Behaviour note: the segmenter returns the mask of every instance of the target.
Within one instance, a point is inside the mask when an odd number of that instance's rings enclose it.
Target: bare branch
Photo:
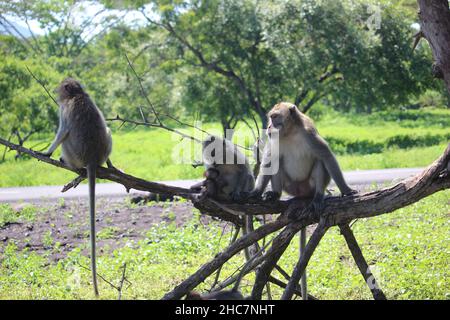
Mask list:
[[[26,66],[26,68],[30,74],[43,88],[45,90],[47,94],[53,101],[58,107],[59,105],[58,103],[46,87],[44,83],[34,75],[32,71],[30,70],[28,66]]]
[[[155,109],[154,106],[148,97],[148,95],[145,90],[143,86],[142,82],[135,70],[133,66],[133,65],[129,59],[127,54],[125,52],[125,57],[129,66],[131,69],[134,75],[138,81],[140,88],[142,96],[144,97],[147,103],[150,107],[157,121],[161,126],[163,124],[159,118],[158,114]]]
[[[314,252],[318,245],[320,241],[328,229],[328,227],[324,219],[320,221],[320,222],[311,237],[302,253],[296,266],[295,267],[290,279],[280,300],[289,300],[291,299],[295,289],[297,286],[300,279],[304,273],[307,265]]]
[[[375,300],[387,300],[383,292],[380,288],[369,267],[365,259],[354,235],[351,229],[348,224],[339,225],[340,230],[345,239],[353,257],[366,283],[369,287]]]

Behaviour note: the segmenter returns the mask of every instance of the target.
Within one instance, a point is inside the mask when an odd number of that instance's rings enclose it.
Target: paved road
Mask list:
[[[5,188],[0,188],[0,202],[11,202],[27,200],[46,200],[62,198],[68,198],[87,197],[88,191],[87,185],[83,184],[74,189],[72,189],[65,193],[61,193],[62,186],[49,186],[27,187]],[[423,170],[422,168],[407,168],[403,169],[364,170],[356,171],[344,172],[345,179],[351,185],[356,186],[378,184],[385,184],[401,180],[411,176],[415,175]],[[114,183],[97,184],[96,192],[98,196],[123,196],[127,195],[125,189],[122,185]],[[162,181],[162,183],[187,188],[198,180],[179,180],[177,181]],[[142,192],[132,190],[131,194],[137,194]]]

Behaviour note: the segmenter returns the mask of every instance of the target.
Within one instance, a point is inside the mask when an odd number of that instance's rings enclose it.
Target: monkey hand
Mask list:
[[[271,201],[278,200],[281,196],[281,194],[277,192],[271,191],[266,191],[262,196],[262,200],[265,201]]]
[[[232,201],[237,202],[242,202],[250,197],[250,193],[248,192],[236,192],[236,191],[232,193],[231,196]]]

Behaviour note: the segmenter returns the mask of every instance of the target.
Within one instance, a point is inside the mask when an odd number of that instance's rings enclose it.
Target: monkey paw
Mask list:
[[[271,201],[278,200],[280,198],[281,194],[277,192],[271,191],[266,191],[262,196],[262,200],[265,201]]]

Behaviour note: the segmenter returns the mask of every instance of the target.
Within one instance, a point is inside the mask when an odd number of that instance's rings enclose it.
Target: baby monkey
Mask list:
[[[231,141],[214,136],[208,136],[203,143],[203,162],[205,165],[205,180],[191,187],[192,190],[204,190],[200,197],[207,196],[220,201],[239,201],[245,199],[254,186],[254,178],[247,159]]]
[[[58,102],[60,107],[59,126],[55,139],[48,150],[44,155],[51,156],[58,146],[62,144],[62,152],[61,161],[72,168],[77,169],[86,168],[89,187],[90,225],[91,253],[91,267],[94,290],[95,295],[98,296],[98,292],[96,266],[96,243],[95,220],[95,193],[96,171],[97,167],[107,162],[108,167],[112,167],[109,157],[112,150],[112,140],[111,133],[106,124],[104,117],[102,113],[84,90],[79,82],[71,78],[66,78],[59,86],[56,91],[58,94]]]
[[[215,198],[220,192],[227,184],[223,179],[219,177],[220,171],[213,167],[209,167],[204,173],[205,180],[202,181],[192,186],[191,185],[191,190],[201,193],[197,199],[202,200],[206,197]]]

